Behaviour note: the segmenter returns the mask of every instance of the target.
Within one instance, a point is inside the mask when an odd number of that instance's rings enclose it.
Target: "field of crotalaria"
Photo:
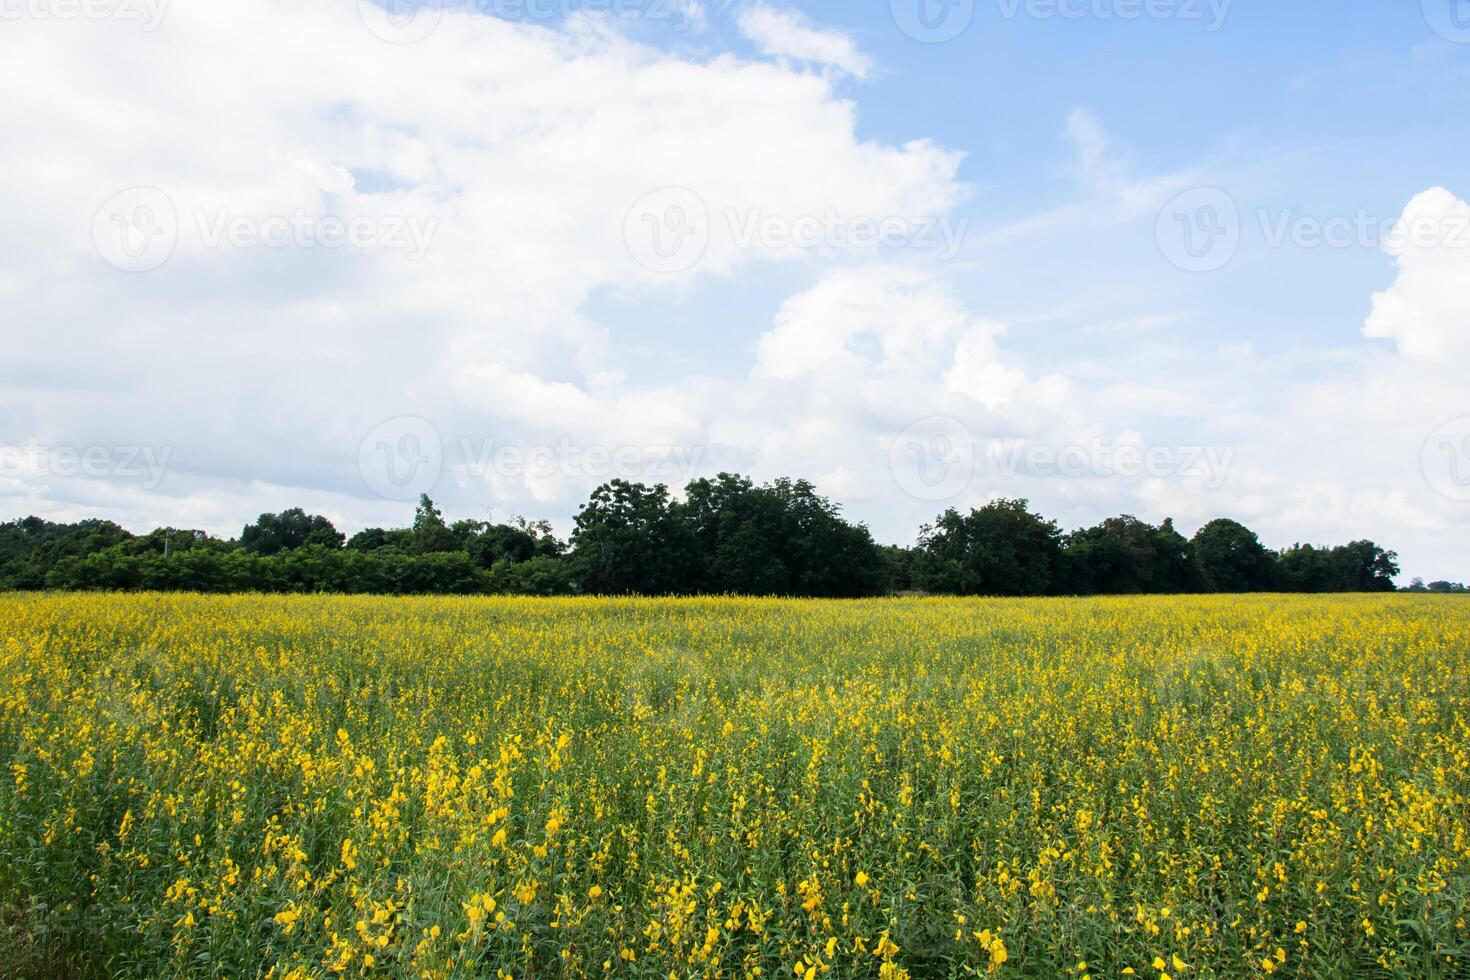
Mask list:
[[[0,975],[289,977],[824,976],[1466,976],[1470,964],[1470,603],[1440,597],[1218,598],[995,601],[539,600],[14,595],[0,598]]]

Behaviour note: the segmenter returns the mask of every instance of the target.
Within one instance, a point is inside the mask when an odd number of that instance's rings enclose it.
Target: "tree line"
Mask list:
[[[161,528],[139,536],[106,519],[64,524],[28,517],[0,525],[0,589],[403,594],[648,595],[728,594],[852,598],[911,592],[951,595],[1023,596],[1224,592],[1392,592],[1399,569],[1396,554],[1364,539],[1335,547],[1302,545],[1272,552],[1241,523],[1219,518],[1186,539],[1168,519],[1158,526],[1123,515],[1070,533],[1030,510],[1028,501],[1001,499],[966,513],[949,508],[924,528],[913,547],[879,546],[864,524],[850,522],[807,481],[783,479],[760,485],[738,474],[691,481],[680,498],[663,486],[615,480],[597,488],[576,516],[570,539],[560,540],[546,521],[448,521],[427,495],[421,497],[410,527],[370,528],[347,537],[326,518],[297,508],[261,516],[230,540],[199,531]]]

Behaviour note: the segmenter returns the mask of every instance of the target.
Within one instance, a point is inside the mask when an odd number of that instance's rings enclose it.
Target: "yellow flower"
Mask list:
[[[293,903],[286,908],[279,912],[274,917],[274,921],[283,927],[283,932],[289,934],[292,932],[296,923],[300,917],[299,911],[295,908]]]
[[[998,978],[1011,969],[1004,930],[1027,928],[1027,968],[1078,979],[1122,972],[1130,980],[1193,980],[1222,949],[1251,949],[1236,965],[1256,975],[1306,973],[1319,909],[1359,920],[1352,932],[1385,974],[1406,969],[1393,932],[1415,890],[1437,903],[1463,889],[1468,845],[1450,775],[1470,769],[1458,668],[1470,643],[1470,609],[1413,596],[1117,598],[1012,602],[931,598],[842,603],[752,599],[420,598],[0,594],[0,841],[0,854],[39,856],[23,899],[74,916],[65,868],[86,866],[86,890],[123,898],[156,937],[125,935],[117,954],[141,975],[168,975],[178,963],[258,958],[268,939],[277,979],[384,971],[435,980],[490,962],[510,973],[520,943],[548,946],[542,972],[730,976],[848,976],[904,977],[895,931],[927,912],[945,867],[971,859],[965,798],[1030,772],[1052,787],[998,792],[984,802],[987,833],[1038,847],[985,853],[943,930],[969,949],[971,973]],[[1067,889],[1103,927],[1086,952],[1046,929]],[[1453,911],[1430,917],[1426,942],[1452,949],[1470,917]],[[1202,892],[1213,887],[1226,916],[1197,918]],[[263,909],[271,936],[252,935],[241,918]],[[1299,838],[1289,860],[1262,850],[1261,843]],[[115,787],[122,815],[95,794],[97,785]],[[1220,710],[1188,712],[1204,696]]]

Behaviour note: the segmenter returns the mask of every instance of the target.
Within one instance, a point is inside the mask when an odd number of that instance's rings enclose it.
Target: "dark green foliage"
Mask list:
[[[914,582],[914,565],[919,549],[889,545],[881,548],[887,567],[890,589],[894,593],[900,594],[911,591],[917,588]]]
[[[1067,538],[1065,550],[1070,592],[1078,594],[1174,594],[1200,591],[1204,585],[1189,542],[1178,534],[1169,518],[1158,528],[1128,515],[1106,519],[1097,526],[1075,532]]]
[[[1363,540],[1330,549],[1298,544],[1280,554],[1278,561],[1279,584],[1282,590],[1290,592],[1382,592],[1394,590],[1393,577],[1399,573],[1396,553],[1381,548],[1371,541]]]
[[[1340,578],[1334,583],[1341,591],[1366,592],[1386,592],[1395,590],[1393,579],[1400,571],[1396,553],[1381,548],[1371,541],[1362,540],[1332,549]]]
[[[333,548],[341,547],[345,539],[327,518],[317,515],[308,515],[300,508],[292,508],[277,514],[262,514],[255,523],[245,526],[240,537],[240,545],[251,553],[268,556],[311,545]]]
[[[839,507],[818,494],[811,483],[784,479],[759,487],[746,477],[723,473],[712,479],[699,479],[687,485],[684,503],[673,506],[673,512],[688,528],[695,555],[698,591],[719,594],[855,597],[884,594],[889,588],[889,564],[865,527],[851,524],[841,518]]]
[[[440,511],[426,494],[421,494],[414,520],[411,536],[406,549],[417,556],[457,551],[462,546],[447,525]]]
[[[550,556],[540,555],[523,562],[504,560],[496,562],[490,570],[487,582],[488,591],[500,594],[513,594],[543,596],[571,595],[576,591],[568,561]]]
[[[566,548],[554,535],[548,521],[530,522],[523,518],[515,518],[511,524],[493,524],[475,521],[458,521],[450,528],[456,539],[457,549],[467,552],[479,567],[488,569],[500,562],[515,564],[528,562],[537,557],[557,558]]]
[[[1316,592],[1328,590],[1336,577],[1330,549],[1298,544],[1281,552],[1277,559],[1278,584],[1283,592]]]
[[[763,595],[787,592],[792,573],[785,562],[783,534],[788,530],[788,516],[779,498],[767,488],[756,488],[750,479],[723,473],[714,479],[701,479],[689,482],[681,515],[690,531],[700,565],[699,588],[703,592]]]
[[[1269,591],[1276,583],[1276,567],[1271,555],[1260,542],[1256,534],[1236,521],[1225,519],[1218,519],[1208,523],[1195,534],[1192,543],[1205,588],[1213,592],[1236,593]]]
[[[86,520],[70,525],[52,523],[36,517],[27,518],[0,525],[0,589],[38,589],[44,586],[47,573],[57,562],[69,557],[80,557],[131,540],[134,535],[110,521]]]
[[[951,508],[923,529],[915,548],[879,547],[864,525],[851,523],[807,481],[782,479],[760,486],[744,476],[726,473],[689,483],[681,501],[665,488],[615,480],[596,489],[577,516],[569,550],[546,523],[517,518],[503,524],[464,519],[449,524],[430,498],[421,496],[410,528],[365,528],[346,541],[327,518],[295,508],[261,516],[233,542],[196,530],[161,528],[140,536],[103,519],[61,525],[32,516],[0,525],[0,589],[249,591],[402,594],[656,595],[733,594],[844,598],[909,591],[996,596],[1264,591],[1319,592],[1392,591],[1398,556],[1366,540],[1331,548],[1298,545],[1275,554],[1265,549],[1252,531],[1231,519],[1212,520],[1187,541],[1167,519],[1158,527],[1125,515],[1067,535],[1020,500],[998,500],[965,514]],[[1416,581],[1411,591],[1463,592],[1459,583]]]
[[[47,588],[70,590],[143,590],[216,592],[426,594],[471,594],[485,591],[486,575],[463,553],[450,552],[416,556],[388,549],[372,553],[314,545],[263,557],[240,549],[224,551],[197,549],[165,557],[161,552],[130,554],[116,547],[81,558],[67,558],[50,571],[45,582]]]
[[[615,595],[632,594],[655,595],[689,594],[697,591],[697,567],[693,560],[691,528],[673,512],[667,488],[662,484],[652,487],[617,479],[597,488],[575,519],[575,528],[571,537],[573,574],[580,591],[594,594]]]
[[[407,541],[411,532],[404,530],[390,532],[380,528],[367,528],[352,536],[346,543],[346,547],[353,550],[368,552],[392,545],[401,548]],[[396,540],[391,536],[397,536]]]
[[[1001,499],[964,515],[950,508],[934,524],[923,528],[912,566],[912,586],[927,592],[961,595],[1047,595],[1061,590],[1063,559],[1060,530],[1055,522],[1047,521],[1029,511],[1027,501]]]
[[[851,598],[885,594],[889,589],[886,561],[865,525],[849,523],[841,518],[839,507],[817,494],[813,485],[805,481],[778,480],[761,490],[776,497],[785,515],[782,526],[787,535],[780,553],[791,577],[787,595]]]

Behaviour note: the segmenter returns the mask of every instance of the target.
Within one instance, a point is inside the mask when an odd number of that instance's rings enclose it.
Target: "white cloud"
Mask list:
[[[1444,188],[1414,196],[1385,252],[1398,272],[1392,285],[1375,296],[1367,323],[1340,322],[1338,347],[1263,331],[1197,305],[1224,281],[1254,289],[1243,271],[1262,258],[1248,250],[1226,271],[1189,280],[1187,293],[1156,252],[1153,227],[1163,199],[1155,190],[1185,183],[1233,188],[1247,212],[1247,190],[1261,183],[1258,170],[1132,177],[1094,118],[1073,116],[1070,127],[1075,152],[1070,171],[1094,198],[1084,204],[1056,206],[1040,219],[1022,219],[973,244],[999,272],[990,283],[1015,275],[1030,291],[1020,308],[1049,301],[1045,316],[1009,317],[1022,336],[1052,332],[1052,358],[1042,362],[1070,378],[1066,409],[1087,420],[1080,424],[1058,411],[1057,438],[1076,443],[1133,425],[1143,430],[1151,446],[1201,448],[1229,458],[1221,480],[1056,480],[1008,485],[1072,527],[1111,512],[1130,511],[1153,521],[1172,515],[1186,531],[1219,514],[1243,519],[1276,548],[1300,541],[1331,544],[1365,536],[1400,551],[1406,575],[1463,578],[1468,574],[1462,544],[1470,530],[1470,506],[1447,488],[1470,471],[1470,446],[1456,421],[1470,418],[1463,367],[1470,348],[1470,207]],[[1280,270],[1296,260],[1320,265],[1349,258],[1318,251],[1309,257],[1278,249],[1268,260]],[[1068,284],[1050,300],[1048,279],[1056,268],[1068,269]],[[1160,302],[1200,310],[1187,316],[1153,314]],[[1270,292],[1261,315],[1272,319],[1283,297]],[[1353,343],[1355,328],[1393,346]],[[1310,296],[1292,295],[1286,304],[1311,309]]]
[[[1390,289],[1374,294],[1372,312],[1363,330],[1366,337],[1392,339],[1401,353],[1409,358],[1454,358],[1463,365],[1470,352],[1470,204],[1440,186],[1423,192],[1410,201],[1385,246],[1398,268],[1398,277]]]
[[[837,273],[810,290],[788,300],[777,314],[775,328],[759,338],[757,373],[771,378],[794,378],[838,362],[890,370],[934,361],[939,355],[938,345],[963,329],[970,318],[949,294],[938,289],[930,276],[919,271],[896,269],[867,270]],[[874,349],[868,353],[858,349],[859,341],[868,341]]]
[[[955,504],[1022,495],[1069,526],[1121,511],[1200,522],[1223,512],[1249,520],[1275,544],[1369,534],[1412,554],[1424,573],[1455,575],[1466,505],[1439,497],[1421,474],[1420,448],[1437,425],[1466,411],[1463,376],[1470,308],[1470,249],[1396,247],[1397,281],[1377,296],[1364,332],[1396,346],[1308,353],[1315,382],[1227,336],[1187,337],[1201,317],[1160,314],[1143,259],[1129,267],[1131,299],[1098,315],[1129,343],[1115,356],[1074,355],[1060,342],[1049,351],[1023,317],[991,318],[1001,299],[963,301],[935,267],[811,249],[741,246],[729,216],[948,216],[965,195],[958,154],[927,140],[901,144],[857,138],[855,105],[834,96],[831,76],[780,63],[784,59],[863,76],[871,68],[849,39],[759,7],[741,25],[776,62],[678,57],[630,42],[610,23],[576,18],[559,30],[450,10],[417,44],[386,45],[363,26],[354,1],[216,0],[172,6],[154,34],[111,23],[10,21],[0,39],[0,83],[28,97],[0,101],[0,296],[4,296],[6,357],[0,365],[0,445],[147,446],[171,451],[168,475],[155,492],[125,479],[66,479],[29,471],[0,478],[6,515],[114,516],[135,527],[190,523],[231,534],[253,514],[300,503],[353,527],[407,520],[409,505],[371,497],[357,471],[360,442],[385,418],[422,415],[443,435],[445,506],[456,515],[520,511],[565,519],[605,471],[486,472],[465,460],[462,446],[695,447],[700,469],[812,477],[888,540],[903,540],[944,504],[906,496],[889,470],[892,443],[914,421],[941,414],[962,421],[982,447],[1022,441],[1057,448],[1122,439],[1240,450],[1218,487],[1194,476],[1137,480],[981,475]],[[1183,178],[1138,179],[1091,115],[1070,118],[1076,175],[1096,200],[1016,222],[977,245],[1025,259],[1042,285],[1028,302],[1084,303],[1062,280],[1087,273],[1090,257],[1138,242],[1157,263],[1151,225],[1163,192]],[[597,320],[594,298],[696,297],[710,278],[731,277],[758,294],[774,261],[798,270],[805,284],[744,329],[751,358],[654,380],[637,352],[650,343]],[[436,231],[421,261],[393,249],[208,247],[196,218],[223,214],[255,220],[293,214],[425,219]],[[92,250],[93,217],[101,201],[139,184],[164,189],[181,217],[178,245],[162,268],[130,275],[108,267]],[[623,236],[631,207],[652,191],[690,188],[708,220],[703,260],[671,275],[640,266]],[[1405,215],[1448,223],[1470,207],[1440,188],[1412,200]],[[694,302],[680,351],[698,349],[710,308]],[[1130,341],[1149,331],[1172,342],[1159,352]]]
[[[840,71],[864,79],[873,68],[870,59],[859,51],[852,39],[843,33],[818,27],[799,11],[788,9],[777,9],[761,3],[742,11],[738,21],[740,33],[753,42],[762,53],[769,56],[813,63]]]
[[[1072,148],[1072,158],[1066,166],[1066,173],[1094,194],[1106,208],[1106,213],[1128,217],[1155,212],[1172,195],[1191,183],[1185,175],[1176,174],[1145,178],[1134,176],[1134,165],[1130,155],[1117,147],[1101,120],[1086,109],[1078,108],[1069,113],[1065,134]],[[1084,218],[1086,212],[1096,210],[1085,205],[1074,205],[1028,219],[1011,232],[1056,226],[1059,222],[1073,223]]]
[[[967,328],[960,336],[955,351],[955,364],[945,373],[944,380],[949,390],[965,394],[991,411],[1003,409],[1013,401],[1027,379],[1022,371],[1002,363],[996,338],[1005,332],[1005,325],[984,321],[980,321]]]
[[[1065,433],[1082,424],[1073,411],[1068,381],[1055,375],[1033,378],[997,344],[1006,327],[970,313],[941,278],[930,272],[907,267],[877,266],[831,274],[808,290],[786,300],[758,344],[755,369],[746,383],[739,427],[721,419],[712,426],[711,435],[745,446],[756,475],[832,476],[844,489],[847,504],[867,504],[860,515],[880,518],[880,535],[902,538],[933,517],[942,504],[909,493],[908,473],[894,471],[893,446],[917,423],[940,417],[951,430],[963,432],[961,454],[971,459],[987,439],[1016,438],[1051,444],[1071,440]],[[965,501],[975,504],[1015,486],[996,474],[979,472],[965,492]]]
[[[1217,361],[1197,377],[1178,376],[1162,392],[1205,394],[1220,421],[1217,438],[1238,446],[1237,460],[1220,492],[1197,496],[1173,511],[1181,517],[1234,512],[1279,546],[1295,541],[1338,543],[1353,537],[1369,537],[1402,553],[1405,575],[1464,578],[1463,542],[1470,531],[1470,507],[1460,494],[1444,492],[1470,468],[1469,443],[1434,444],[1435,433],[1470,431],[1470,411],[1463,366],[1470,343],[1470,244],[1455,237],[1470,231],[1470,206],[1442,187],[1417,194],[1403,209],[1401,236],[1391,236],[1385,248],[1398,270],[1392,286],[1376,295],[1363,334],[1394,341],[1394,349],[1355,348],[1347,352],[1319,352],[1309,380],[1301,378],[1301,358],[1263,358],[1242,344],[1232,348],[1229,367]],[[1172,410],[1200,417],[1204,408],[1180,402]]]
[[[1069,113],[1067,124],[1067,135],[1073,144],[1075,154],[1074,171],[1077,178],[1094,189],[1108,193],[1115,193],[1127,183],[1128,164],[1110,151],[1107,134],[1101,122],[1088,111],[1078,108]]]
[[[725,57],[694,61],[627,41],[611,22],[575,18],[560,30],[445,9],[432,32],[413,44],[386,44],[365,27],[355,1],[220,0],[173,6],[153,34],[111,22],[14,20],[0,37],[0,83],[36,96],[0,103],[0,203],[8,225],[0,249],[7,308],[5,385],[0,394],[0,440],[84,446],[144,443],[171,449],[173,465],[152,504],[121,485],[122,516],[142,523],[229,512],[210,528],[226,531],[249,513],[194,502],[249,499],[246,510],[333,495],[349,523],[383,518],[356,472],[358,442],[383,419],[408,413],[433,419],[451,453],[460,437],[615,446],[701,438],[711,386],[692,379],[675,386],[641,386],[623,340],[583,312],[595,291],[689,290],[700,277],[731,275],[759,261],[809,259],[810,251],[741,246],[728,215],[942,215],[962,196],[957,155],[925,140],[898,146],[856,137],[853,106],[834,97],[827,79],[782,65]],[[298,216],[431,221],[435,232],[421,261],[398,249],[211,246],[208,232],[226,218],[268,223]],[[160,269],[127,275],[105,265],[92,246],[93,214],[116,192],[139,185],[161,189],[179,216],[177,247]],[[694,189],[709,214],[710,243],[701,263],[672,277],[640,267],[624,238],[625,220],[639,198],[670,185]],[[442,489],[467,504],[547,501],[545,481],[479,485],[463,481]],[[32,482],[3,491],[8,510],[68,513],[76,488]],[[557,505],[566,509],[595,479],[571,479]]]

